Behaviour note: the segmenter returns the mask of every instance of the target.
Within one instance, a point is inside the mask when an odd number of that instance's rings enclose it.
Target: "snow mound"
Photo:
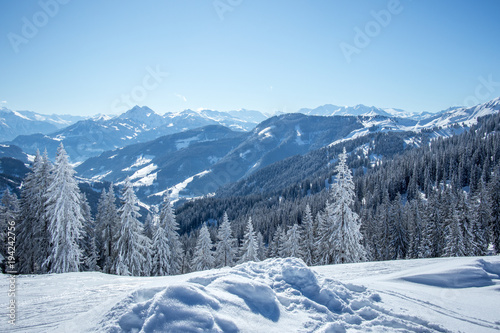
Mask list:
[[[421,319],[404,315],[397,315],[379,305],[381,297],[363,287],[343,283],[317,275],[299,259],[289,258],[285,259],[270,259],[263,262],[250,262],[231,268],[208,271],[206,276],[198,276],[181,283],[160,288],[139,289],[116,304],[102,319],[95,331],[118,332],[233,332],[306,332],[317,331],[321,332],[384,331],[446,331]]]
[[[459,288],[482,287],[494,285],[496,284],[494,280],[500,279],[500,262],[490,262],[482,259],[478,259],[471,264],[449,270],[438,269],[430,273],[406,276],[401,278],[403,280],[415,283],[427,285],[444,288]]]

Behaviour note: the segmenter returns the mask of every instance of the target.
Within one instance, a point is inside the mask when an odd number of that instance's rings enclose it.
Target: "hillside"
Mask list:
[[[485,257],[444,258],[360,263],[328,266],[307,267],[298,259],[273,259],[258,263],[249,262],[235,267],[167,277],[124,277],[95,273],[72,273],[17,277],[17,326],[3,326],[7,332],[109,332],[158,331],[181,332],[207,331],[214,332],[364,332],[368,331],[387,332],[494,332],[500,329],[497,313],[500,278],[500,257]],[[0,275],[0,289],[6,290],[9,282],[7,275]],[[7,304],[7,293],[0,293],[0,303]],[[2,315],[6,316],[6,307],[2,307]]]

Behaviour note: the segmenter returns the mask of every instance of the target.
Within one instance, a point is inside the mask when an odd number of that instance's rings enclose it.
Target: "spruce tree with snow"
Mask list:
[[[165,194],[163,200],[161,208],[159,223],[164,226],[171,256],[170,256],[169,260],[170,264],[170,268],[169,275],[182,274],[182,263],[184,255],[183,248],[178,231],[179,231],[179,226],[175,216],[174,211],[171,205],[170,199],[168,194]]]
[[[287,257],[303,258],[303,252],[301,246],[301,238],[302,238],[301,234],[300,229],[296,222],[287,232],[287,238],[284,243],[285,255]]]
[[[456,211],[460,212],[461,216],[461,224],[462,228],[464,249],[465,255],[472,255],[477,252],[477,248],[478,246],[475,241],[474,229],[474,221],[471,220],[472,214],[469,200],[467,200],[463,194],[461,194],[458,203],[458,207]]]
[[[151,274],[155,276],[160,276],[169,275],[170,271],[170,261],[171,255],[166,232],[164,225],[160,224],[155,228],[152,240],[153,259],[152,265],[152,269]]]
[[[336,171],[336,181],[331,188],[330,193],[330,201],[326,208],[325,222],[322,230],[318,231],[320,235],[319,242],[327,245],[322,247],[323,251],[320,254],[320,261],[326,264],[337,263],[344,263],[357,262],[365,260],[365,250],[361,244],[362,236],[360,230],[359,216],[352,209],[355,195],[352,174],[346,163],[347,155],[344,147],[343,153],[339,155],[339,162],[335,169]]]
[[[114,248],[116,255],[116,260],[114,264],[114,272],[119,275],[126,275],[139,276],[149,274],[148,270],[147,255],[150,246],[149,239],[143,233],[142,226],[138,219],[140,217],[139,210],[138,201],[129,178],[127,177],[124,184],[122,196],[122,205],[119,209],[120,219],[120,224],[117,239]]]
[[[304,261],[308,266],[313,265],[314,259],[314,252],[315,230],[314,223],[311,211],[309,204],[307,204],[303,214],[302,223],[302,237],[301,242],[303,253],[302,257]]]
[[[157,276],[170,275],[179,273],[179,268],[174,269],[173,264],[177,263],[176,267],[178,267],[181,259],[179,255],[172,246],[173,246],[173,241],[179,249],[181,247],[177,232],[174,230],[174,236],[169,236],[169,231],[174,219],[169,200],[168,193],[164,197],[159,219],[157,225],[152,224],[154,219],[151,219],[150,225],[153,232],[152,241],[152,262],[153,260],[152,269],[152,274]],[[178,257],[173,257],[175,253]]]
[[[207,225],[204,223],[202,227],[201,227],[193,257],[192,264],[194,271],[199,271],[208,270],[214,268],[214,258],[212,249],[213,245],[210,236]]]
[[[51,183],[46,190],[46,214],[49,224],[48,229],[50,237],[50,256],[44,261],[43,266],[47,268],[50,273],[56,273],[75,272],[79,271],[80,266],[82,259],[82,250],[80,247],[80,242],[84,232],[83,227],[84,219],[81,209],[81,194],[76,179],[73,177],[75,172],[69,163],[67,155],[62,142],[57,151],[54,170]]]
[[[282,228],[279,233],[278,236],[277,256],[280,258],[284,258],[288,256],[288,252],[286,246],[287,238],[288,240],[287,234],[285,228]]]
[[[23,181],[20,204],[20,211],[19,222],[16,227],[16,238],[17,244],[16,254],[18,258],[19,268],[19,272],[27,274],[47,272],[42,265],[47,258],[50,252],[49,246],[50,242],[48,231],[48,224],[47,217],[45,213],[46,205],[46,198],[45,194],[48,186],[51,180],[51,174],[53,167],[45,151],[42,157],[37,149],[36,155],[31,170],[27,175]]]
[[[217,242],[215,256],[215,263],[216,267],[220,267],[233,266],[236,259],[236,240],[233,236],[230,222],[227,214],[225,211],[223,218],[223,220],[219,228],[217,235]]]
[[[281,249],[281,252],[283,247],[281,243],[283,239],[283,230],[281,225],[278,225],[273,235],[271,243],[269,247],[269,257],[279,257],[280,251]]]
[[[326,220],[323,215],[323,212],[317,212],[316,217],[316,223],[318,232],[315,238],[314,249],[314,258],[313,265],[322,265],[326,264],[322,261],[328,259],[321,254],[328,252],[328,243],[321,241],[323,235],[320,234],[320,230],[327,230]]]
[[[409,230],[409,239],[410,239],[408,256],[413,259],[421,257],[420,251],[423,240],[423,230],[421,214],[420,212],[421,206],[420,200],[416,199],[408,203],[406,207],[408,207],[406,212],[407,216],[408,223],[410,227]]]
[[[405,219],[403,217],[403,207],[401,201],[401,197],[399,193],[396,197],[391,206],[390,228],[391,233],[390,244],[392,252],[392,259],[405,259],[407,255],[409,243],[408,236],[408,232]]]
[[[443,226],[441,219],[445,220],[449,217],[441,217],[437,204],[440,199],[434,195],[429,198],[424,212],[423,217],[426,222],[424,229],[422,243],[422,247],[420,251],[422,258],[426,258],[439,257],[443,255],[443,245],[444,233]]]
[[[462,229],[462,219],[463,217],[458,209],[453,209],[452,212],[451,217],[446,220],[447,225],[445,228],[445,244],[443,256],[465,256],[466,254]]]
[[[82,264],[82,270],[87,271],[96,271],[98,267],[97,266],[97,258],[98,260],[97,248],[95,238],[95,222],[91,215],[91,211],[86,195],[82,192],[81,199],[81,205],[82,215],[84,219],[84,226],[83,228],[84,232],[80,242],[80,247],[82,250],[83,261]]]
[[[116,201],[113,184],[110,184],[108,191],[103,188],[98,204],[98,210],[96,218],[96,241],[98,249],[98,254],[99,258],[98,262],[104,273],[116,273],[113,271],[116,261],[115,245],[119,229],[119,220],[118,211],[115,203]]]
[[[244,235],[240,250],[240,258],[239,262],[242,263],[250,261],[259,261],[258,256],[258,245],[257,241],[256,234],[253,227],[252,218],[250,217],[247,224]]]
[[[488,223],[490,218],[487,205],[487,193],[485,190],[485,184],[480,181],[478,193],[471,198],[470,206],[471,210],[471,219],[473,222],[473,227],[474,241],[476,245],[475,251],[470,255],[481,256],[486,255],[488,246],[489,231],[489,227]]]

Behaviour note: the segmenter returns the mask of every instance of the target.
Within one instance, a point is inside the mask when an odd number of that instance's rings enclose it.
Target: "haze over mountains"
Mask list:
[[[489,102],[469,108],[451,108],[435,114],[411,114],[398,109],[385,109],[360,105],[352,107],[340,107],[328,104],[312,109],[302,109],[295,113],[270,117],[258,111],[244,110],[225,112],[209,110],[187,110],[177,113],[158,114],[146,106],[137,106],[118,116],[98,116],[85,119],[69,116],[45,116],[30,112],[18,112],[2,109],[0,123],[3,137],[18,135],[10,141],[5,140],[0,147],[0,156],[14,158],[26,162],[35,151],[47,149],[50,158],[54,158],[57,147],[63,143],[80,177],[94,181],[122,182],[126,177],[130,177],[142,202],[158,203],[166,190],[170,191],[173,199],[198,197],[216,192],[222,186],[239,181],[265,167],[295,155],[303,155],[321,148],[357,139],[374,133],[405,132],[404,147],[418,146],[423,137],[416,135],[425,131],[427,138],[452,135],[474,124],[479,117],[498,112],[500,108],[500,97]]]

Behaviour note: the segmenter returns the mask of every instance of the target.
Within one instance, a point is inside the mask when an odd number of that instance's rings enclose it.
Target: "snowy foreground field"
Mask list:
[[[248,263],[234,267],[171,277],[121,277],[96,273],[73,273],[36,276],[22,276],[17,279],[17,325],[7,325],[8,276],[0,275],[1,332],[267,332],[385,332],[389,331],[446,332],[494,332],[500,330],[500,257],[483,257],[425,259],[325,266],[309,268],[298,259],[272,259],[258,263]]]

